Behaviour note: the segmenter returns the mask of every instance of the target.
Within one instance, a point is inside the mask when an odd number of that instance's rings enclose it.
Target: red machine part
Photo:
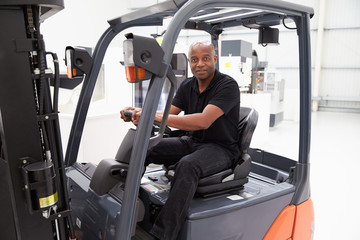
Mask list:
[[[283,209],[283,211],[279,214],[277,218],[274,222],[265,236],[263,240],[308,240],[312,239],[314,218],[314,212],[313,203],[310,197],[308,200],[296,206],[294,205],[290,205]]]

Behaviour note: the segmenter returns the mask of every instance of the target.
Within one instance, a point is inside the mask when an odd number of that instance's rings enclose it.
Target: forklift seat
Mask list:
[[[240,149],[241,154],[238,160],[231,169],[227,169],[209,176],[200,179],[196,192],[196,194],[205,197],[219,194],[231,191],[238,190],[242,189],[244,184],[248,182],[248,176],[250,172],[251,168],[251,158],[248,152],[249,147],[251,142],[252,136],[257,124],[258,118],[258,113],[255,109],[246,107],[240,107],[239,116],[239,121],[238,128],[239,134],[238,145]],[[171,182],[171,178],[175,175],[175,171],[169,169],[174,169],[174,166],[169,166],[165,175]]]

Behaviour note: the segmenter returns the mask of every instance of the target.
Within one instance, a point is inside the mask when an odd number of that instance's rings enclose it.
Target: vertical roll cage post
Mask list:
[[[309,157],[310,153],[311,125],[311,65],[310,20],[310,14],[304,12],[301,17],[294,18],[297,27],[297,31],[299,42],[299,52],[300,96],[300,116],[299,139],[299,160],[296,167],[295,178],[295,182],[296,190],[291,203],[297,205],[308,199],[310,195],[310,161]]]

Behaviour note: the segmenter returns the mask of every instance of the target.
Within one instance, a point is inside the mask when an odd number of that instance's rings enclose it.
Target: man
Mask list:
[[[190,46],[188,57],[193,77],[183,81],[174,97],[167,122],[168,126],[189,132],[186,136],[179,137],[165,138],[157,145],[150,150],[146,160],[146,165],[150,163],[163,164],[168,166],[175,164],[175,173],[168,199],[156,219],[151,234],[160,239],[175,240],[187,216],[187,211],[196,191],[199,179],[231,167],[239,155],[239,150],[237,145],[238,135],[237,127],[239,118],[240,95],[238,86],[234,79],[215,70],[217,59],[213,45],[208,42],[196,42]],[[124,110],[133,110],[132,121],[137,124],[141,115],[141,109],[128,107],[121,111],[121,117],[126,121],[130,121],[124,114]],[[160,122],[162,118],[162,112],[156,112],[155,120]],[[183,110],[185,115],[177,115]]]

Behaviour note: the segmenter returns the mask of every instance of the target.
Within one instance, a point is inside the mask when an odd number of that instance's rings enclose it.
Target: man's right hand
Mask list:
[[[142,109],[140,108],[128,107],[126,107],[120,111],[121,118],[126,122],[132,121],[136,126],[139,122],[139,121],[141,114]],[[126,116],[125,116],[124,112],[126,111],[132,111],[133,114],[132,115],[131,119]]]

